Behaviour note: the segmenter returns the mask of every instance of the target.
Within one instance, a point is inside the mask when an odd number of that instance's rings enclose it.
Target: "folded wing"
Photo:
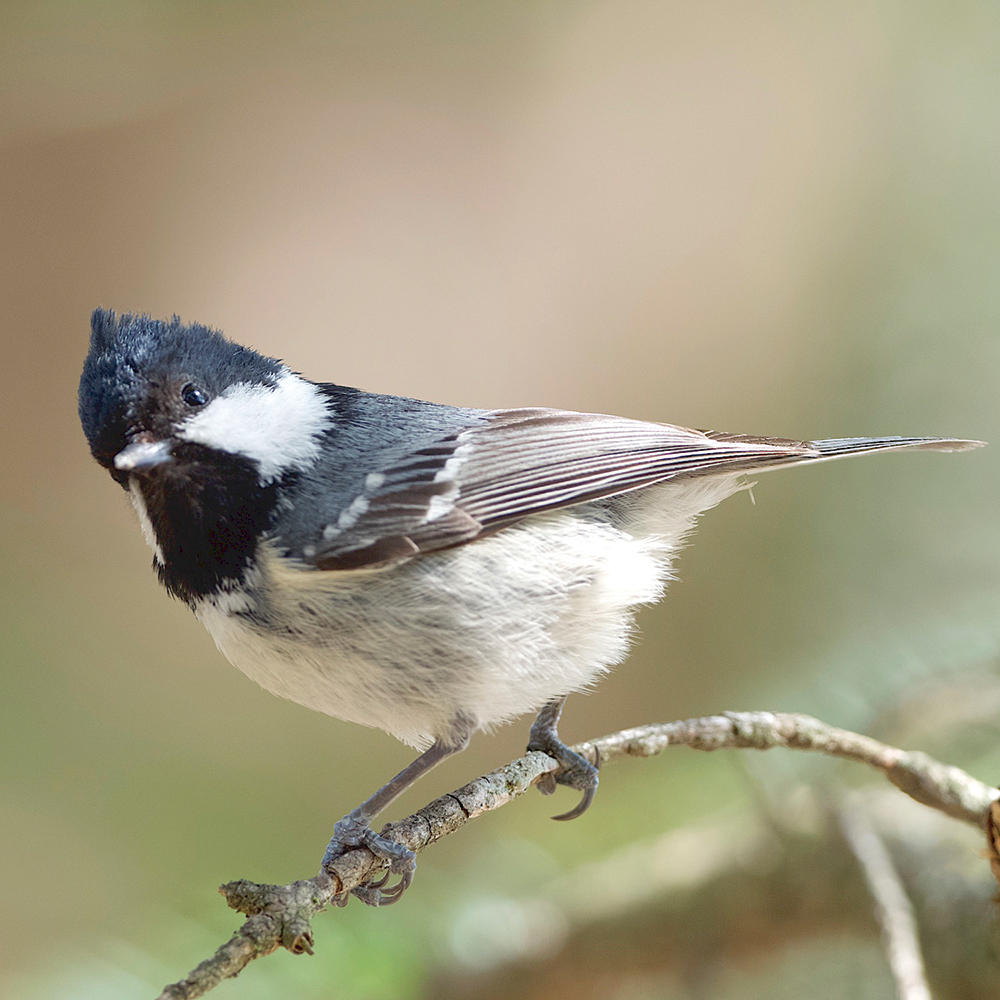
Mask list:
[[[917,448],[960,451],[979,442],[923,438],[868,438],[810,442],[699,431],[605,415],[543,409],[514,409],[493,411],[484,422],[446,436],[367,477],[365,491],[335,517],[310,561],[320,569],[349,569],[375,565],[462,544],[531,515],[635,490],[659,482],[687,477],[733,473],[832,458],[874,450]]]

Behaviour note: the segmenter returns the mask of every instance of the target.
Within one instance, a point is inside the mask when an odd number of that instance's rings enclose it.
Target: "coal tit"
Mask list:
[[[192,609],[230,662],[274,694],[341,719],[380,728],[424,752],[410,765],[336,825],[323,865],[350,847],[365,844],[401,877],[393,887],[364,886],[355,892],[372,905],[395,901],[410,883],[415,864],[412,852],[373,831],[370,822],[421,774],[466,745],[473,731],[537,712],[528,743],[559,761],[555,781],[583,792],[579,806],[558,818],[573,818],[588,808],[597,785],[597,768],[560,742],[556,726],[567,695],[588,687],[626,654],[635,608],[660,598],[676,552],[699,514],[745,486],[747,473],[879,450],[903,449],[964,450],[980,442],[931,438],[869,438],[802,441],[698,431],[610,416],[539,408],[488,410],[459,408],[314,382],[206,327],[99,310],[93,313],[91,343],[79,386],[79,413],[92,453],[131,498],[163,586]]]

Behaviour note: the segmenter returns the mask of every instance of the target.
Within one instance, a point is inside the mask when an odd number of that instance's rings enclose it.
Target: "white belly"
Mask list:
[[[554,698],[585,688],[626,654],[635,606],[658,599],[668,574],[670,557],[696,513],[737,489],[730,481],[711,480],[684,494],[669,486],[641,492],[631,505],[631,532],[567,510],[536,516],[475,542],[377,570],[317,571],[300,566],[264,546],[252,598],[258,614],[239,614],[246,605],[235,598],[203,602],[195,611],[228,659],[269,691],[329,715],[383,729],[411,745],[422,746],[447,733],[460,712],[484,728],[536,710]]]

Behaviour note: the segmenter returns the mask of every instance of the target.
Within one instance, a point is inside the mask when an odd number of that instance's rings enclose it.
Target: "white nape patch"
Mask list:
[[[138,516],[142,532],[146,542],[153,552],[157,561],[162,564],[164,560],[162,550],[157,540],[154,528],[149,517],[145,502],[135,477],[131,476],[129,482],[129,493],[132,504]]]
[[[365,481],[365,489],[373,492],[382,486],[385,481],[386,477],[383,473],[374,472],[367,475]]]
[[[234,384],[185,421],[177,431],[180,438],[220,450],[242,455],[258,462],[261,483],[267,483],[290,469],[305,469],[314,462],[320,452],[319,437],[330,424],[330,416],[321,393],[314,385],[285,368],[274,386],[245,383]]]

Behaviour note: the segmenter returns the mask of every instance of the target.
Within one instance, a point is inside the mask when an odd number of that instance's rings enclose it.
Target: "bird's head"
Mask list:
[[[327,423],[327,408],[317,387],[276,360],[229,341],[218,332],[197,324],[183,325],[177,317],[167,321],[97,309],[93,314],[90,349],[85,361],[79,389],[79,413],[93,456],[124,486],[131,476],[145,477],[182,474],[194,467],[237,456],[253,463],[262,484],[275,480],[290,468],[307,466],[318,454],[318,438]]]

